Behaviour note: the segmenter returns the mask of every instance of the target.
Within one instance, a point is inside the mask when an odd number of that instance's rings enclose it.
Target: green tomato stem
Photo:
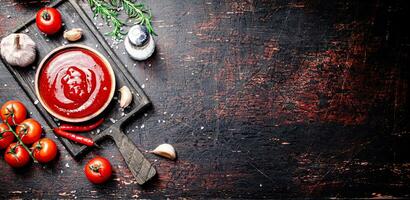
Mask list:
[[[35,163],[39,163],[38,162],[34,157],[31,150],[23,143],[21,139],[18,135],[12,128],[8,122],[7,119],[5,122],[9,129],[8,131],[13,133],[14,135],[18,140],[18,141],[23,148],[28,152],[30,156],[33,160]]]
[[[51,17],[50,16],[50,15],[47,10],[44,10],[41,15],[41,16],[44,20],[49,21]]]

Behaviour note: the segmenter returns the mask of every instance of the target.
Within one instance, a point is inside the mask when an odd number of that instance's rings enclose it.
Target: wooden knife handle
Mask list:
[[[156,172],[155,168],[152,165],[143,155],[137,148],[131,140],[119,129],[112,128],[112,133],[108,134],[112,137],[120,151],[134,177],[136,178],[137,183],[141,185],[145,183],[153,177],[155,176]]]

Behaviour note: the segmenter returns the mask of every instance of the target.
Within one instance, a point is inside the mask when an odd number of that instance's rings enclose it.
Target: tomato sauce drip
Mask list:
[[[39,92],[45,104],[56,113],[67,118],[81,118],[91,115],[104,106],[108,99],[110,94],[112,81],[107,67],[101,59],[94,53],[86,49],[78,48],[72,48],[62,51],[56,54],[48,60],[41,72],[39,79]]]

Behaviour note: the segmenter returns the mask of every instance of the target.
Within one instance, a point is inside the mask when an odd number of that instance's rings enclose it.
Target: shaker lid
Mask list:
[[[150,35],[146,27],[142,25],[136,25],[132,27],[131,27],[128,33],[128,38],[131,44],[132,44],[139,47],[143,46],[149,41]]]

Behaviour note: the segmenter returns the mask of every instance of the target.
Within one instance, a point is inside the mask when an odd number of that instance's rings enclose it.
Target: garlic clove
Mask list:
[[[125,108],[129,106],[132,101],[133,97],[131,92],[129,88],[126,86],[124,86],[120,88],[119,91],[121,95],[120,100],[120,106],[121,108]]]
[[[171,160],[175,160],[176,158],[176,152],[173,146],[169,144],[161,144],[152,151],[151,152],[151,153],[167,158]]]
[[[67,40],[71,42],[79,41],[78,40],[82,38],[83,30],[80,28],[74,28],[72,29],[64,32],[64,33],[63,37]]]

